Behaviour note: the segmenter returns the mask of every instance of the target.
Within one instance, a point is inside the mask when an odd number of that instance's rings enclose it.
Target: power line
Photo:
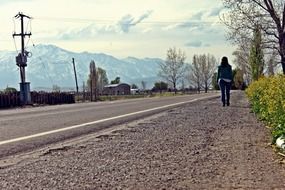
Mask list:
[[[38,57],[45,71],[45,73],[48,77],[50,81],[51,84],[54,85],[54,82],[52,78],[49,73],[50,72],[47,72],[46,68],[43,61],[41,57]],[[34,47],[36,47],[32,39],[31,39],[33,47],[35,48],[33,49],[37,49]]]
[[[32,31],[31,28],[31,19],[29,19],[26,26],[26,32],[24,33],[28,33],[28,29],[29,27],[30,31]],[[25,49],[27,47],[30,41],[30,37],[31,39],[30,35],[29,38],[27,42],[26,41]]]
[[[176,20],[178,21],[142,21],[137,24],[151,24],[159,26],[159,25],[163,26],[172,25],[177,25],[183,27],[187,27],[188,24],[190,28],[191,27],[200,26],[210,25],[208,24],[225,25],[220,21],[190,21],[188,20],[182,21]],[[118,20],[112,19],[94,19],[78,18],[50,17],[33,17],[33,19],[38,20],[45,20],[55,22],[60,22],[79,23],[88,23],[92,22],[92,23],[96,22],[96,24],[113,24],[117,22],[118,22]],[[26,30],[27,31],[28,29],[28,24],[31,32],[32,29],[31,20],[27,25]],[[132,23],[128,23],[124,24],[125,23],[120,23],[120,25],[132,25]],[[15,20],[13,17],[14,27],[14,31],[16,30],[15,27]],[[16,44],[14,41],[16,51],[18,52],[18,50],[16,46]],[[5,39],[6,40],[0,40],[1,41],[10,41]]]
[[[18,55],[19,52],[17,47],[16,40],[17,39],[13,38],[14,46],[17,53]],[[13,20],[12,18],[14,25],[14,32],[12,33],[16,33],[16,24],[15,19],[17,18],[13,17]]]
[[[94,22],[98,23],[105,24],[118,22],[120,20],[110,19],[95,19],[77,18],[59,17],[35,17],[34,19],[51,21],[58,22],[62,22],[81,23]],[[153,21],[142,21],[138,23],[141,24],[158,24],[162,25],[177,24],[191,23],[196,24],[209,24],[214,23],[223,24],[222,22],[218,21],[194,21],[184,20],[180,20],[174,21],[176,20],[170,21],[159,21],[155,20]],[[132,23],[127,23],[130,24]]]
[[[40,62],[42,65],[45,72],[45,73],[50,81],[50,82],[53,86],[55,83],[51,76],[47,70],[47,69],[42,58],[40,57],[37,58],[41,61]],[[60,63],[62,64],[57,63],[53,63],[49,61],[48,62],[49,64],[64,65],[69,65],[73,66],[69,63]],[[34,49],[36,49],[36,46],[33,41],[31,37],[32,46],[33,44]],[[69,68],[72,69],[72,67]]]

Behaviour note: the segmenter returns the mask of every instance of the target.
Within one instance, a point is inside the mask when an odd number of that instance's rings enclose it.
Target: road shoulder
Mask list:
[[[11,165],[0,169],[0,188],[8,189],[27,188],[42,189],[46,188],[55,189],[161,189],[228,189],[236,188],[241,189],[285,189],[284,179],[285,175],[284,165],[280,164],[280,159],[273,151],[269,145],[270,139],[269,131],[256,118],[250,109],[242,91],[233,94],[231,106],[223,108],[217,98],[184,105],[145,119],[119,126],[113,130],[64,143],[30,154],[26,158]]]

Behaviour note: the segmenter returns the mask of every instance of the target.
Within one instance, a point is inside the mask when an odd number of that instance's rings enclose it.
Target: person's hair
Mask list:
[[[228,58],[224,56],[223,58],[222,56],[221,66],[226,67],[228,64],[229,66],[228,59]]]

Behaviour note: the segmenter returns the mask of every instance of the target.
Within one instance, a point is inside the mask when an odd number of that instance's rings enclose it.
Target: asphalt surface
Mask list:
[[[87,103],[69,105],[51,106],[21,109],[1,110],[0,113],[0,157],[2,157],[26,151],[71,138],[92,133],[119,124],[151,115],[173,107],[178,106],[182,103],[195,101],[206,98],[219,96],[217,93],[210,93],[208,94],[191,95],[160,98],[148,98],[109,102]]]

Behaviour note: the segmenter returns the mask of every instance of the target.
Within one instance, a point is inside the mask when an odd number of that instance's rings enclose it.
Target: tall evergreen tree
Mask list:
[[[253,39],[251,45],[249,60],[249,61],[251,68],[252,80],[258,80],[263,73],[264,69],[264,63],[265,63],[264,59],[264,55],[262,45],[262,36],[261,31],[259,26],[256,26],[254,33]]]
[[[95,102],[97,99],[97,85],[98,77],[97,75],[95,62],[92,60],[90,63],[90,72],[89,76],[88,85],[90,89],[91,95],[91,101],[93,101],[93,96],[95,96]]]

